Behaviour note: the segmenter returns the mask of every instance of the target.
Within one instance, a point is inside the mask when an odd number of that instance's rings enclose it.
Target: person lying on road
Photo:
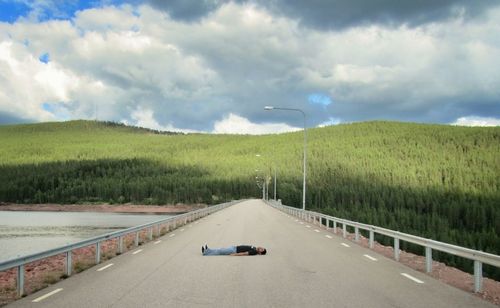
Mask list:
[[[266,255],[267,251],[264,247],[258,247],[247,245],[231,246],[223,248],[210,248],[206,245],[202,247],[202,252],[203,256],[227,255],[234,256],[245,256],[262,255]]]

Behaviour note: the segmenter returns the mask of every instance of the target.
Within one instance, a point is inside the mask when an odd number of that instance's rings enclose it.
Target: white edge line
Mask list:
[[[98,269],[97,270],[97,271],[101,271],[106,269],[114,265],[115,264],[111,263]]]
[[[410,275],[405,273],[401,273],[401,275],[417,283],[421,284],[425,283],[424,282]]]
[[[42,296],[37,298],[31,302],[39,302],[46,298],[55,294],[63,290],[63,288],[59,288]]]
[[[373,261],[377,261],[377,259],[367,254],[364,254],[365,257]]]
[[[347,247],[351,247],[349,245],[345,243],[341,243],[342,246]]]
[[[324,236],[330,239],[332,239],[332,236],[328,235],[326,235]]]
[[[160,240],[158,240],[154,242],[154,244],[158,244],[162,241]]]
[[[175,234],[172,234],[168,237],[172,237],[176,235]]]
[[[143,249],[139,249],[135,251],[132,253],[134,255],[141,252],[142,250]]]

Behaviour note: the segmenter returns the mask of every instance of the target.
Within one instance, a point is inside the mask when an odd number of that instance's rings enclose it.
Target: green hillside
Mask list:
[[[24,203],[127,202],[152,204],[199,203],[213,204],[226,200],[262,196],[254,178],[265,173],[267,178],[277,167],[278,179],[278,196],[286,205],[301,206],[303,133],[257,136],[184,134],[167,134],[115,124],[86,121],[65,122],[0,127],[0,201]],[[474,128],[387,122],[369,122],[334,126],[308,130],[308,208],[336,216],[500,254],[500,128]],[[465,268],[470,268],[470,264],[462,260],[448,259]],[[493,276],[500,277],[500,271],[484,267]]]

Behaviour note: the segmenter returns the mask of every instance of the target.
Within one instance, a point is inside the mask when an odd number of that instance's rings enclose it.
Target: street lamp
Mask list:
[[[300,109],[288,108],[269,106],[265,106],[264,109],[269,111],[274,110],[279,110],[294,111],[302,113],[302,114],[304,118],[304,142],[303,163],[303,204],[302,209],[305,210],[306,190],[306,155],[307,143],[306,122],[306,114]]]

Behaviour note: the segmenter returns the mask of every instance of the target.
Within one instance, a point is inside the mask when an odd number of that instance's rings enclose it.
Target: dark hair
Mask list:
[[[267,251],[265,248],[264,248],[261,254],[264,255],[266,255]]]

